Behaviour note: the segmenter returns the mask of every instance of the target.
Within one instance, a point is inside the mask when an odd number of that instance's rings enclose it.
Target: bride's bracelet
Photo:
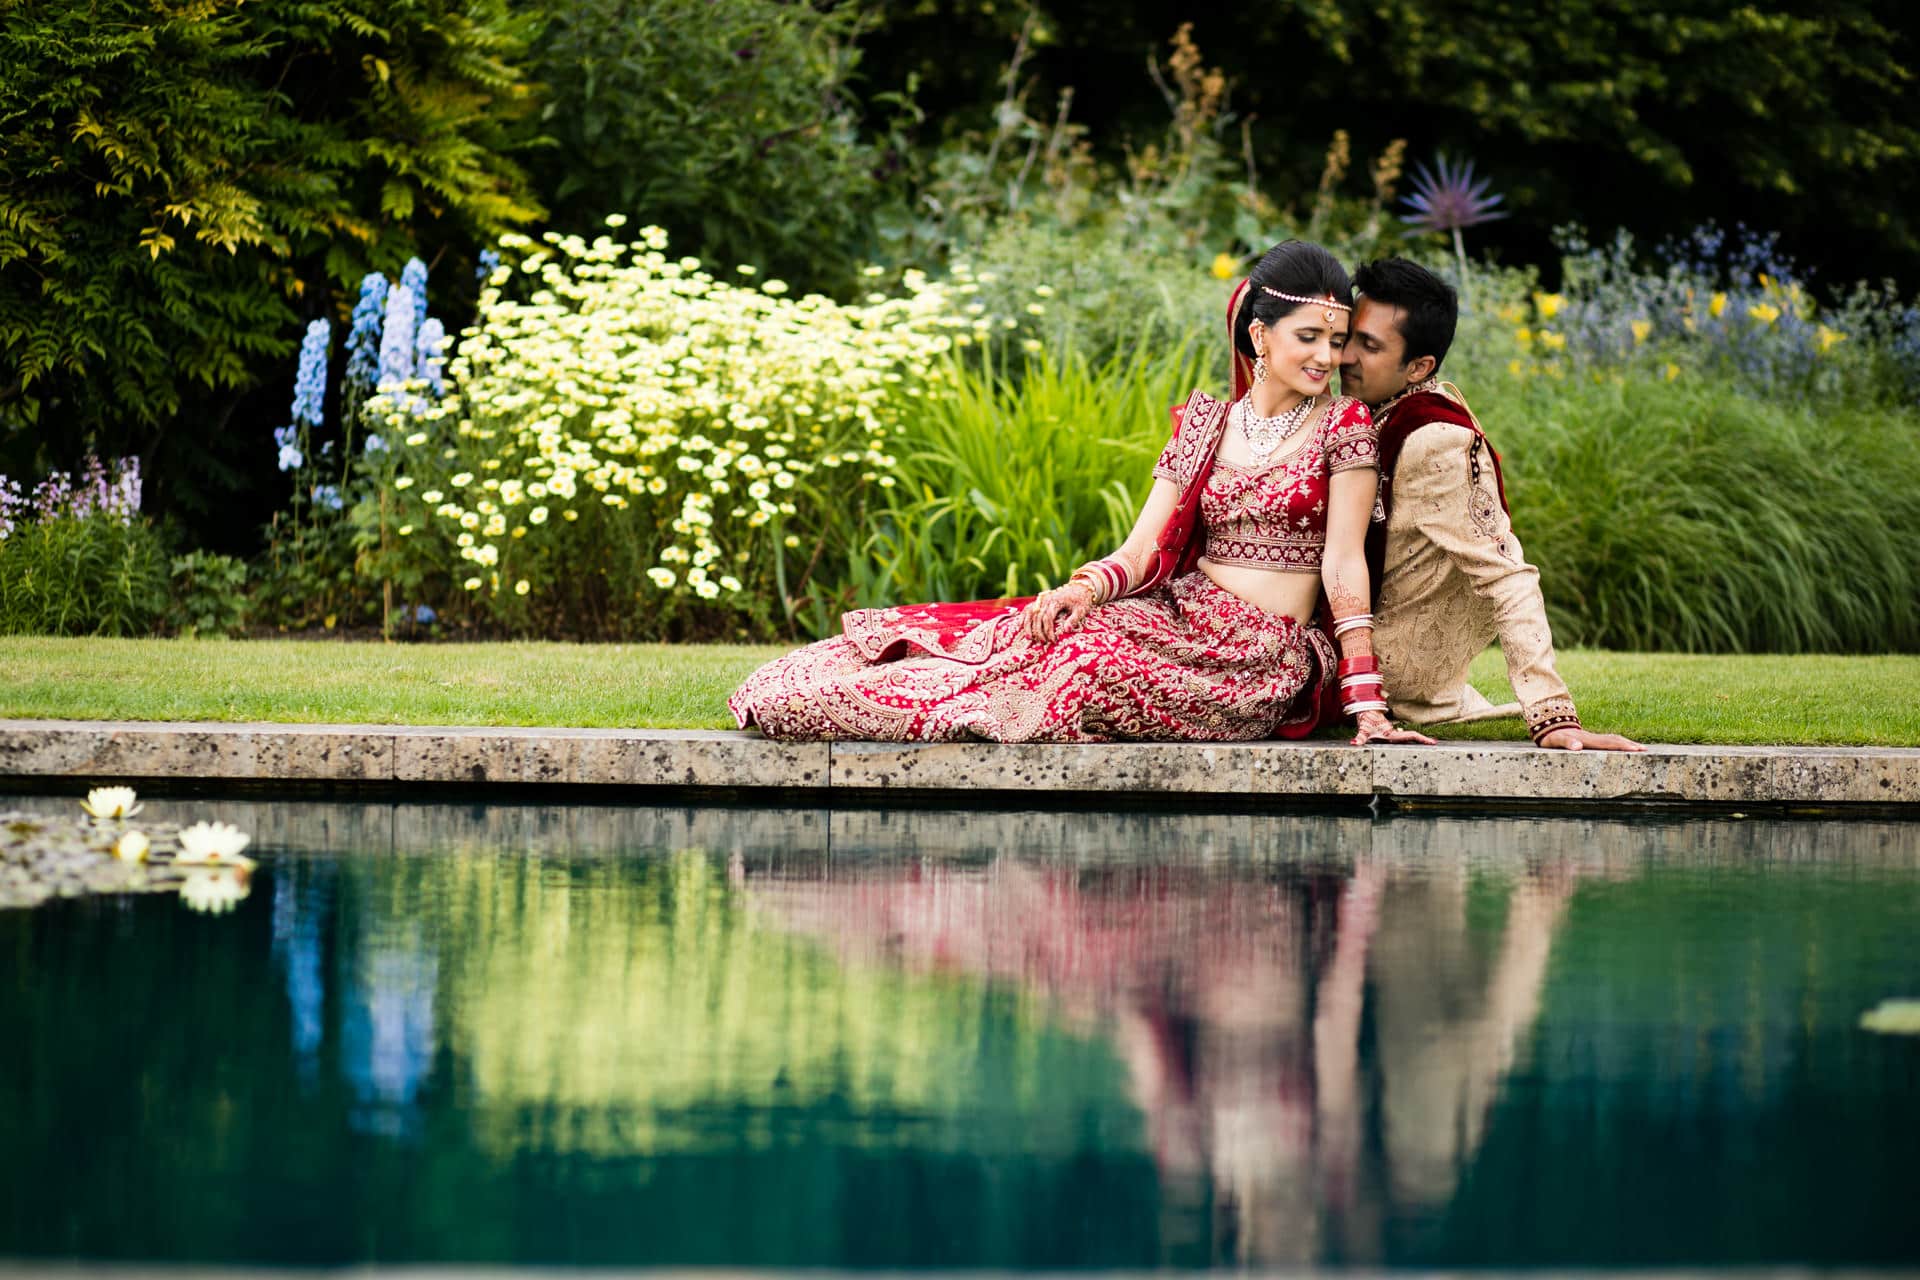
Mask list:
[[[1088,587],[1093,597],[1092,603],[1097,606],[1123,596],[1130,585],[1131,576],[1125,564],[1114,557],[1107,557],[1081,566],[1072,573],[1068,584],[1079,583]]]
[[[1356,717],[1367,711],[1378,711],[1385,713],[1389,710],[1377,658],[1371,655],[1362,655],[1341,660],[1338,665],[1337,674],[1339,680],[1343,714]]]

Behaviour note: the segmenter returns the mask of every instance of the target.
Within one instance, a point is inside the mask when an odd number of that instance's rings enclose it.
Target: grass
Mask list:
[[[569,645],[545,643],[390,645],[315,641],[123,640],[12,637],[0,641],[0,718],[28,718],[696,728],[731,727],[724,700],[743,675],[783,650],[764,646]],[[1903,692],[1920,686],[1920,657],[1644,655],[1575,650],[1561,654],[1561,666],[1589,727],[1659,743],[1920,745],[1920,703]],[[1473,667],[1474,683],[1497,702],[1510,698],[1498,652],[1488,652]],[[1435,735],[1450,739],[1524,738],[1519,720],[1443,728]]]

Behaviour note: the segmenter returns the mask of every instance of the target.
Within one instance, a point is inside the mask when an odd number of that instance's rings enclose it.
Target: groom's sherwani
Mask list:
[[[1536,568],[1527,562],[1506,510],[1498,459],[1455,389],[1430,380],[1376,410],[1381,452],[1381,489],[1367,543],[1375,590],[1374,642],[1393,715],[1421,724],[1523,713],[1534,741],[1553,729],[1580,724],[1566,686],[1555,669],[1551,635]],[[1470,662],[1497,638],[1519,703],[1496,707],[1466,681]]]

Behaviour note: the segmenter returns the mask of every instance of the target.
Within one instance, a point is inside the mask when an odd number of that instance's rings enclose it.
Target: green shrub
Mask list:
[[[0,437],[36,425],[40,441],[96,438],[102,446],[148,455],[166,423],[197,397],[201,411],[164,433],[176,507],[186,478],[204,488],[238,488],[231,434],[210,428],[278,357],[291,350],[296,327],[371,266],[393,270],[415,249],[467,244],[540,215],[526,180],[508,155],[514,118],[532,103],[518,60],[520,23],[503,0],[318,0],[261,3],[98,0],[85,4],[10,4],[0,10],[0,122]]]
[[[667,257],[665,232],[647,227],[635,244],[552,236],[541,246],[511,237],[506,247],[527,252],[518,269],[499,267],[448,371],[452,394],[437,402],[395,393],[377,427],[388,444],[380,508],[394,536],[378,571],[414,582],[445,618],[515,631],[613,638],[702,638],[793,633],[792,609],[862,534],[870,501],[893,484],[894,448],[951,346],[949,296],[910,273],[907,294],[844,307],[816,294],[798,297],[779,279],[722,282],[693,259]]]
[[[1832,412],[1827,404],[1738,396],[1700,380],[1623,377],[1603,379],[1532,377],[1465,386],[1505,463],[1516,529],[1541,576],[1558,642],[1615,649],[1705,652],[1910,652],[1920,648],[1920,414],[1894,412],[1869,416]]]
[[[1189,342],[1170,347],[1143,347],[1095,366],[1078,354],[1045,352],[1013,369],[956,365],[950,385],[911,419],[896,448],[898,485],[848,570],[838,598],[816,598],[811,623],[816,632],[829,632],[844,606],[938,600],[970,600],[1030,594],[1062,581],[1078,564],[1112,552],[1130,531],[1151,483],[1151,467],[1172,431],[1169,410],[1197,387],[1214,391],[1225,374],[1224,343]]]
[[[247,591],[248,570],[244,561],[228,556],[197,551],[171,559],[171,590],[166,622],[171,630],[187,636],[235,636],[244,630],[249,610]]]
[[[20,526],[0,542],[0,631],[9,634],[43,634],[127,636],[150,633],[168,604],[167,561],[159,533],[144,518],[125,522],[105,512],[79,517],[64,516]]]
[[[808,288],[844,288],[873,253],[872,211],[884,193],[882,151],[862,136],[848,85],[859,60],[855,42],[870,20],[863,7],[756,0],[574,0],[554,6],[536,49],[535,71],[550,93],[540,126],[555,144],[537,153],[532,164],[553,207],[553,230],[592,235],[612,213],[665,227],[676,241],[718,266],[747,262]]]

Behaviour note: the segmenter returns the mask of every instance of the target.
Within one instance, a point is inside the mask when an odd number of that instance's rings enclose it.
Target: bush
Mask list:
[[[534,160],[543,191],[550,193],[556,232],[593,234],[607,214],[628,214],[665,227],[676,241],[716,264],[751,263],[810,288],[845,288],[873,252],[872,212],[885,193],[886,154],[862,136],[848,85],[860,57],[854,44],[869,20],[860,6],[789,3],[777,0],[575,0],[555,7],[537,46],[535,68],[550,93],[541,124],[554,143]]]
[[[270,360],[287,352],[301,318],[330,309],[329,289],[346,287],[371,266],[391,270],[420,246],[461,245],[529,221],[541,212],[508,154],[513,118],[530,104],[507,0],[315,0],[302,4],[101,0],[95,3],[8,5],[0,15],[0,119],[9,122],[0,155],[0,437],[36,425],[40,441],[88,439],[150,457],[166,422],[199,397],[191,422],[165,432],[170,473],[229,490],[240,486],[223,434],[201,424],[219,421]]]
[[[232,557],[195,551],[171,560],[172,589],[166,620],[170,629],[184,636],[236,636],[244,631],[249,611],[247,588],[248,570],[244,562]]]
[[[914,418],[896,448],[898,483],[849,567],[842,597],[815,600],[811,629],[829,634],[843,607],[938,600],[959,601],[1031,594],[1060,583],[1077,565],[1112,552],[1130,531],[1151,484],[1151,467],[1171,432],[1169,406],[1182,403],[1196,386],[1215,392],[1225,375],[1224,343],[1189,342],[1169,348],[1147,345],[1095,367],[1079,354],[1042,353],[1011,372],[993,367],[956,367],[950,385]]]
[[[906,295],[844,307],[816,294],[795,298],[780,279],[721,281],[691,258],[669,259],[665,232],[649,227],[633,245],[550,236],[544,246],[513,240],[530,291],[523,300],[507,294],[516,269],[498,268],[448,370],[453,392],[444,401],[389,399],[383,435],[392,445],[392,477],[383,491],[396,539],[389,572],[411,572],[429,598],[450,600],[443,612],[509,630],[598,637],[673,638],[787,634],[823,566],[839,566],[860,536],[873,495],[893,485],[894,450],[910,416],[942,374],[934,359],[951,346],[947,293],[909,272]]]
[[[1541,576],[1557,642],[1626,650],[1708,652],[1910,652],[1920,648],[1920,414],[1865,416],[1830,412],[1817,402],[1739,396],[1705,383],[1636,377],[1503,379],[1467,390],[1505,461],[1516,529]]]
[[[0,633],[134,635],[149,632],[167,604],[167,563],[159,533],[139,514],[141,481],[136,461],[127,459],[112,474],[96,459],[91,458],[77,485],[66,473],[54,473],[27,497],[19,485],[0,476]]]

